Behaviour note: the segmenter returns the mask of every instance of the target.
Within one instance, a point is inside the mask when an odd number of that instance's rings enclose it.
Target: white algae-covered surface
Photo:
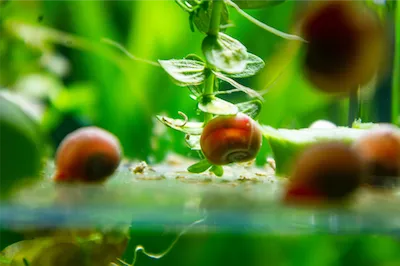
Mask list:
[[[281,203],[282,189],[285,179],[275,177],[271,167],[259,168],[249,165],[238,165],[226,167],[224,177],[217,177],[207,172],[202,174],[190,174],[185,169],[194,161],[170,155],[164,163],[150,166],[143,162],[122,162],[117,172],[105,184],[99,185],[56,184],[50,179],[55,167],[51,163],[42,180],[31,186],[25,187],[7,201],[0,202],[0,220],[3,228],[47,228],[62,227],[82,228],[126,226],[134,224],[138,227],[150,228],[154,225],[179,225],[186,226],[196,220],[206,218],[203,224],[218,226],[219,230],[253,230],[271,233],[305,233],[316,232],[339,233],[355,233],[368,232],[393,234],[400,232],[400,189],[381,191],[362,188],[347,201],[335,206],[323,207],[286,206]]]

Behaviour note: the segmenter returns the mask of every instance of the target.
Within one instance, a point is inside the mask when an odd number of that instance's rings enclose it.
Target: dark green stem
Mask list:
[[[348,126],[351,127],[353,123],[359,114],[359,97],[358,90],[355,90],[351,92],[349,100],[349,105],[348,122]]]
[[[221,14],[223,7],[224,3],[223,0],[213,0],[212,14],[211,15],[210,24],[209,29],[207,35],[212,36],[218,36],[220,26],[220,22]],[[204,91],[203,94],[206,95],[212,95],[214,91],[215,75],[215,74],[210,71],[210,73],[205,83]],[[211,120],[213,116],[209,113],[205,113],[204,117],[204,121],[205,125],[209,120]]]
[[[213,0],[212,14],[211,15],[210,24],[209,29],[207,34],[217,36],[219,31],[220,26],[220,22],[221,14],[223,7],[224,3],[223,0]]]
[[[214,90],[214,83],[215,75],[211,72],[209,76],[206,80],[204,90],[204,95],[212,95]],[[204,122],[205,124],[212,119],[212,114],[208,113],[205,113],[204,116]]]
[[[395,20],[394,24],[395,32],[395,39],[394,54],[393,73],[392,96],[392,107],[391,105],[392,113],[392,123],[395,124],[400,123],[399,119],[400,113],[400,6],[397,2],[395,13]]]

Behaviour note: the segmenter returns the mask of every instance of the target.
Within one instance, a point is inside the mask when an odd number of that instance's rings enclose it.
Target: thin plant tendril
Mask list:
[[[227,82],[233,86],[240,91],[241,91],[247,94],[252,97],[255,97],[261,100],[262,101],[264,100],[262,96],[259,93],[252,89],[240,84],[234,80],[218,72],[214,71],[212,72],[216,75],[215,76],[224,81]]]
[[[206,217],[203,218],[195,221],[188,226],[179,233],[175,239],[166,250],[160,253],[153,253],[147,252],[143,246],[141,245],[137,245],[135,249],[134,254],[133,263],[129,264],[120,259],[118,259],[119,262],[126,266],[134,266],[137,260],[137,254],[140,250],[145,255],[151,258],[156,259],[160,259],[169,253],[178,241],[182,235],[184,235],[190,229],[196,225],[201,223],[205,221]]]
[[[102,42],[103,42],[114,47],[118,49],[126,55],[133,60],[140,62],[149,64],[154,66],[161,67],[159,63],[149,60],[137,57],[132,54],[125,48],[120,44],[114,41],[107,38],[102,38]]]
[[[182,116],[184,118],[184,122],[183,120],[182,125],[180,125],[180,127],[184,127],[187,123],[188,122],[188,118],[186,114],[180,111],[178,111],[178,114]]]
[[[263,29],[283,38],[290,40],[295,40],[304,42],[308,42],[306,40],[296,35],[288,34],[280,31],[272,27],[267,25],[256,19],[242,10],[241,8],[230,0],[225,0],[225,1],[228,5],[232,7],[241,15],[245,18],[249,20],[249,21]]]

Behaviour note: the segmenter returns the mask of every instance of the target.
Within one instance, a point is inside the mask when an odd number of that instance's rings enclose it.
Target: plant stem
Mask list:
[[[355,90],[350,93],[349,102],[348,124],[349,127],[352,127],[352,125],[355,120],[359,114],[359,97],[358,90]]]
[[[209,29],[207,34],[217,36],[219,31],[220,26],[220,22],[221,14],[223,7],[224,3],[223,0],[213,0],[213,4],[211,17],[210,22]]]
[[[224,4],[223,0],[213,0],[212,4],[213,4],[211,17],[209,29],[207,35],[212,36],[217,36],[219,32],[221,13],[224,6]],[[212,95],[214,91],[215,74],[211,71],[207,79],[206,80],[203,95]],[[204,116],[204,124],[211,120],[213,116],[209,113],[205,113]]]
[[[393,72],[392,97],[392,107],[391,105],[392,113],[392,123],[395,124],[399,123],[400,109],[400,5],[396,5],[394,23],[395,33],[394,59],[393,68]]]
[[[204,91],[203,95],[212,95],[214,90],[214,83],[215,75],[211,72],[208,78],[206,79],[205,84]],[[204,113],[204,124],[205,124],[213,118],[212,114],[208,113]]]

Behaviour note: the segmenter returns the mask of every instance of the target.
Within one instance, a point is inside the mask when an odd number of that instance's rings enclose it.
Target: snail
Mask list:
[[[254,159],[259,151],[262,143],[262,134],[256,122],[251,118],[244,114],[240,113],[234,116],[219,116],[209,121],[204,128],[200,140],[201,149],[204,155],[209,162],[215,165],[224,165],[235,162],[245,162]]]
[[[289,202],[308,201],[320,202],[323,201],[331,201],[343,199],[348,196],[360,186],[364,175],[364,168],[362,160],[354,150],[350,146],[340,142],[333,141],[331,142],[324,142],[315,144],[305,150],[296,161],[295,166],[288,185],[285,191],[285,201]]]
[[[392,126],[382,126],[368,132],[353,143],[353,149],[360,155],[367,165],[368,172],[368,176],[366,183],[372,186],[384,186],[389,185],[390,187],[393,183],[397,183],[400,178],[400,130]]]
[[[355,1],[320,1],[311,3],[309,7],[304,15],[301,24],[301,34],[308,42],[306,46],[304,59],[303,61],[305,74],[309,81],[318,89],[326,93],[345,94],[356,90],[361,86],[371,81],[374,75],[383,61],[385,37],[383,28],[377,15],[366,7]]]
[[[56,153],[56,164],[57,170],[53,180],[58,181],[62,181],[99,182],[104,181],[108,176],[112,175],[119,165],[121,158],[121,149],[120,144],[117,138],[109,132],[96,127],[83,127],[67,135],[61,143]]]

